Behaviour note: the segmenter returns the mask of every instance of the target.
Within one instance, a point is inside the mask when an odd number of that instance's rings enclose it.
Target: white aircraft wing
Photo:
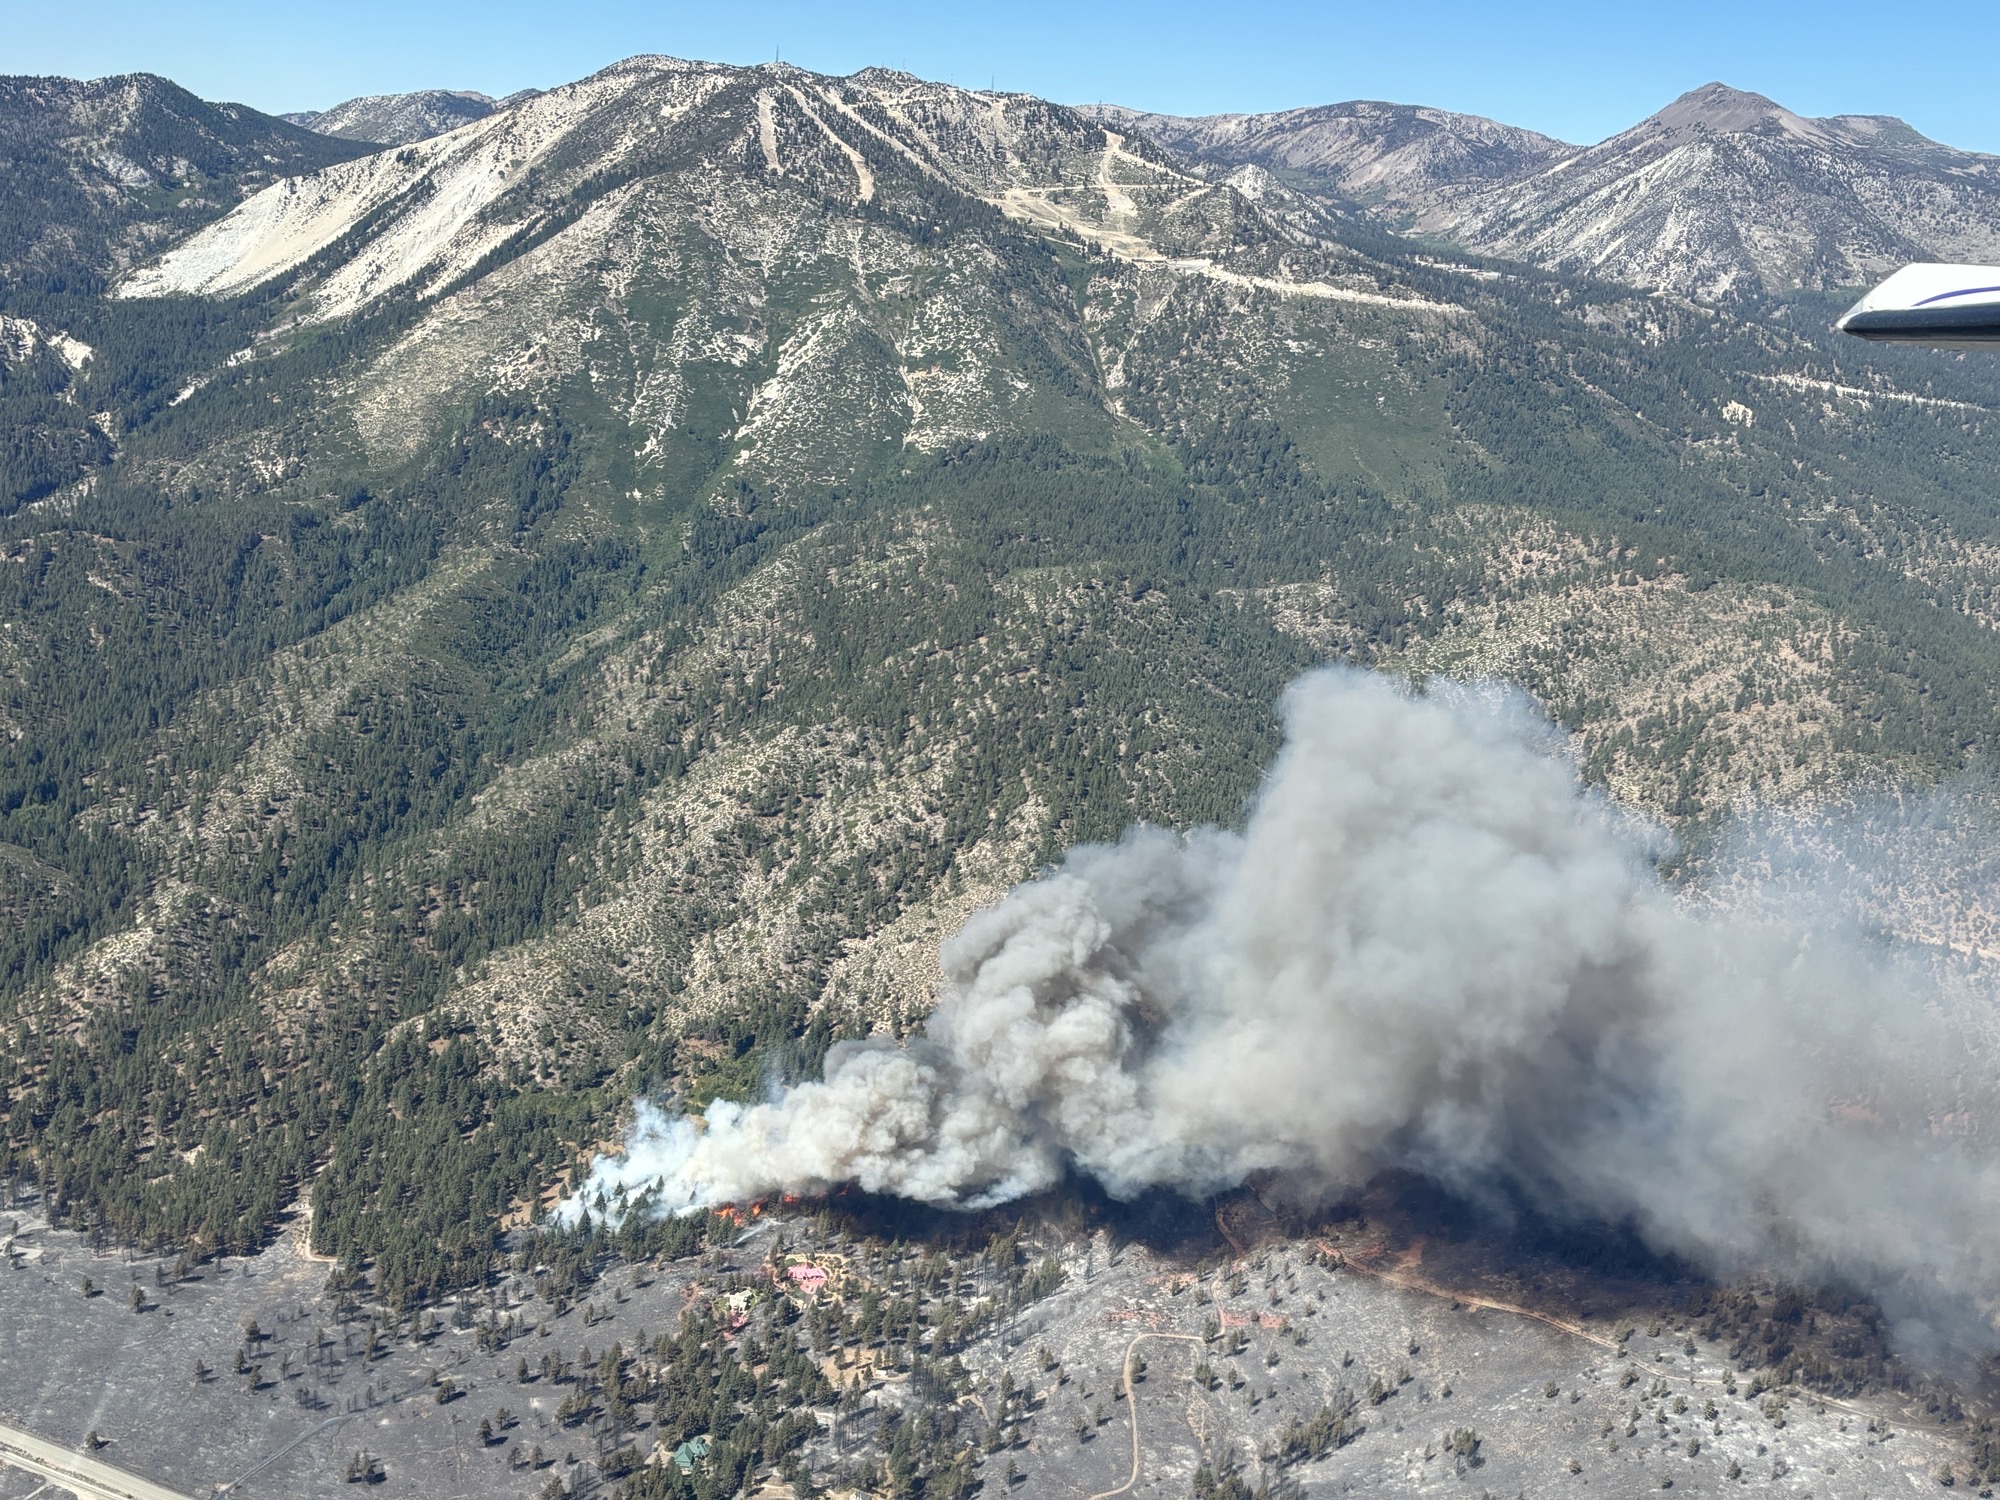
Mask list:
[[[1838,329],[1871,341],[1915,344],[1948,349],[2000,348],[2000,267],[1917,262],[1903,268],[1868,293],[1835,323]]]

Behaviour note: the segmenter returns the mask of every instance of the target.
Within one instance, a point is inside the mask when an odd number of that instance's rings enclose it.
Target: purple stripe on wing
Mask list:
[[[1946,300],[1967,296],[2000,292],[2000,285],[1993,286],[1969,288],[1941,293],[1921,300],[1913,305],[1919,307]]]

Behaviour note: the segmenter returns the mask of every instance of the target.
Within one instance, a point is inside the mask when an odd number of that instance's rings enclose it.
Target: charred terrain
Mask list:
[[[636,1243],[525,1240],[487,1283],[405,1316],[377,1303],[285,1235],[252,1258],[201,1265],[102,1251],[16,1207],[0,1301],[13,1350],[0,1385],[9,1418],[193,1494],[318,1495],[376,1486],[402,1493],[659,1495],[734,1491],[1103,1494],[1358,1493],[1732,1492],[1745,1487],[1849,1497],[1985,1480],[1986,1445],[1950,1390],[1898,1367],[1873,1311],[1763,1284],[1719,1289],[1622,1241],[1497,1234],[1415,1183],[1389,1182],[1316,1224],[1274,1215],[1252,1195],[1220,1204],[1120,1207],[1071,1197],[1003,1223],[858,1202],[715,1217],[662,1253]]]
[[[698,1111],[818,1075],[835,1042],[918,1031],[938,994],[940,943],[1066,851],[1133,826],[1238,828],[1280,742],[1285,685],[1322,664],[1514,682],[1562,728],[1583,785],[1646,819],[1651,863],[1691,907],[1779,860],[1850,875],[1872,933],[1964,966],[1992,955],[1992,758],[2000,746],[2000,367],[1843,342],[1826,327],[1850,286],[1910,255],[1983,254],[2000,232],[1990,164],[1878,119],[1804,120],[1756,97],[1706,89],[1588,151],[1463,116],[1371,105],[1220,123],[1102,113],[869,70],[849,78],[638,57],[545,95],[363,99],[298,124],[192,98],[163,80],[0,80],[0,1169],[12,1195],[0,1289],[0,1417],[187,1492],[715,1495],[835,1488],[904,1495],[1729,1489],[1859,1497],[1990,1477],[1985,1366],[1914,1359],[1868,1288],[1693,1262],[1491,1183],[1387,1177],[1331,1210],[1240,1187],[1115,1203],[1085,1179],[976,1213],[849,1197],[559,1230],[550,1215],[619,1141],[639,1096]],[[1998,1033],[1977,977],[1951,993],[1966,1087],[1921,1123],[1977,1149]]]

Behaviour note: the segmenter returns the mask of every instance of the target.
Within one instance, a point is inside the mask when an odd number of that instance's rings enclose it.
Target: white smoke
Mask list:
[[[749,1108],[716,1103],[701,1122],[644,1112],[623,1157],[603,1160],[564,1214],[674,1211],[847,1184],[942,1205],[982,1207],[1050,1187],[1074,1169],[1126,1198],[1156,1185],[1204,1195],[1268,1173],[1304,1199],[1356,1187],[1390,1165],[1418,1169],[1471,1194],[1524,1193],[1548,1210],[1632,1222],[1649,1241],[1726,1273],[1752,1266],[1863,1285],[1912,1331],[1974,1312],[1988,1331],[2000,1285],[2000,1156],[1990,1138],[1995,1086],[1944,1014],[1964,1004],[1931,958],[1875,940],[1810,903],[1679,903],[1654,871],[1661,835],[1580,786],[1560,742],[1525,697],[1502,689],[1439,685],[1421,696],[1377,675],[1329,669],[1295,683],[1285,702],[1287,739],[1241,833],[1135,830],[1115,846],[1087,846],[968,922],[941,950],[944,986],[920,1039],[838,1044],[823,1076]]]

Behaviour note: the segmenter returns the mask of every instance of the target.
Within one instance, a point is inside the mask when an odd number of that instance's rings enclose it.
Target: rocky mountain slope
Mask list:
[[[1373,210],[1393,223],[1434,221],[1442,207],[1481,186],[1510,181],[1573,155],[1577,148],[1533,132],[1482,118],[1429,108],[1366,100],[1256,115],[1234,114],[1187,118],[1099,105],[1083,112],[1123,131],[1142,134],[1177,152],[1204,162],[1263,167],[1303,190]]]
[[[1107,112],[1180,151],[1217,164],[1263,166],[1305,191],[1363,205],[1393,226],[1555,271],[1587,274],[1706,300],[1856,286],[1914,259],[1990,260],[2000,256],[2000,159],[1940,146],[1893,118],[1861,115],[1807,120],[1760,96],[1712,84],[1692,91],[1626,132],[1590,148],[1575,148],[1480,119],[1400,106],[1352,104],[1266,115],[1186,119]]]
[[[72,278],[125,266],[235,205],[241,197],[289,174],[297,174],[359,154],[359,148],[323,137],[240,105],[206,103],[163,78],[139,74],[81,82],[58,78],[0,77],[0,269],[0,299],[17,300],[23,287],[51,274]]]
[[[1582,271],[1710,299],[1746,292],[1780,296],[1798,287],[1826,288],[1869,283],[1912,259],[1991,261],[2000,257],[2000,159],[1951,150],[1886,117],[1803,118],[1759,96],[1711,85],[1684,96],[1628,132],[1487,193],[1450,215],[1448,233],[1465,244],[1555,269]]]
[[[473,90],[423,90],[406,93],[357,97],[322,111],[286,113],[284,120],[317,133],[382,146],[405,145],[451,131],[534,95],[532,90],[499,100]]]
[[[2000,749],[2000,526],[1991,509],[2000,378],[1984,366],[1838,343],[1821,318],[1755,319],[1392,239],[1256,169],[1214,181],[1145,140],[1056,105],[871,70],[846,78],[641,57],[438,137],[275,182],[122,275],[113,297],[66,293],[0,342],[5,377],[98,438],[36,457],[0,522],[0,1037],[0,1172],[27,1174],[77,1223],[209,1249],[252,1245],[303,1195],[317,1248],[369,1264],[382,1295],[414,1300],[484,1272],[500,1226],[529,1218],[641,1087],[743,1097],[857,1029],[907,1026],[931,1001],[937,938],[1043,860],[1141,819],[1177,826],[1236,819],[1274,742],[1276,696],[1295,673],[1325,659],[1513,678],[1569,726],[1592,779],[1697,838],[1735,804],[1884,775],[1934,780]]]
[[[0,76],[0,331],[0,504],[46,495],[84,466],[109,460],[113,422],[171,398],[159,361],[173,359],[189,333],[184,325],[167,336],[132,325],[79,337],[74,326],[91,318],[109,279],[283,177],[354,157],[367,148],[323,137],[238,105],[206,103],[164,79],[144,74],[85,81]],[[122,373],[96,387],[89,405],[78,402],[78,377],[106,337],[123,347],[100,363]]]

